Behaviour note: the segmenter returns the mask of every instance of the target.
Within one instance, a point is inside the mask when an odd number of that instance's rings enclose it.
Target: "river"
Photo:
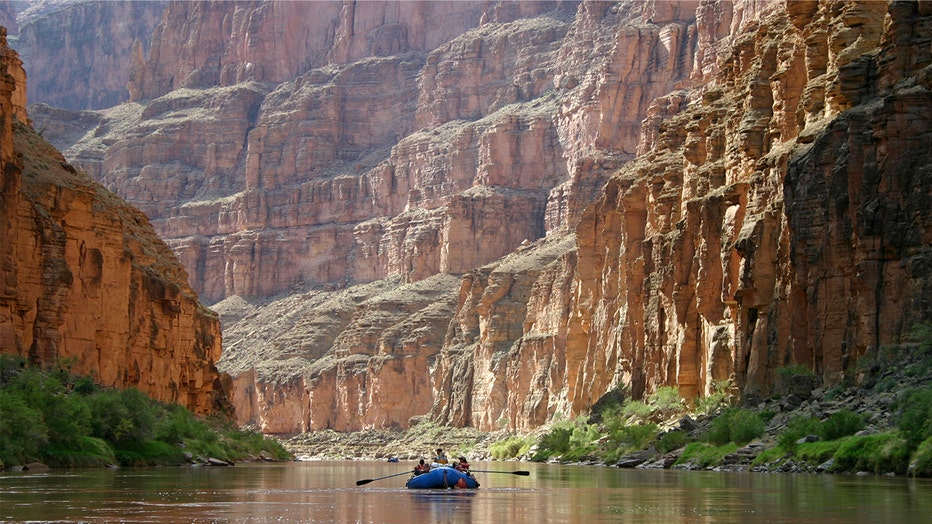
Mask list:
[[[473,469],[505,472],[476,474],[483,486],[477,490],[418,491],[404,489],[405,475],[356,486],[356,481],[403,472],[410,464],[367,461],[322,461],[191,468],[90,469],[0,474],[0,522],[287,522],[398,523],[421,522],[458,523],[476,522],[523,523],[563,522],[585,524],[616,522],[687,523],[791,522],[796,523],[894,523],[929,522],[932,517],[932,481],[890,477],[696,472],[660,470],[623,470],[605,467],[490,462],[473,464]],[[530,477],[506,473],[515,470],[530,470]]]

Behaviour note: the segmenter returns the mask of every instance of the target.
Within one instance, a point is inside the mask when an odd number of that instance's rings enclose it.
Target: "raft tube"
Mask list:
[[[406,487],[410,489],[434,489],[457,488],[475,489],[479,487],[477,480],[472,476],[459,471],[451,467],[444,466],[431,469],[429,472],[410,478],[406,483]]]

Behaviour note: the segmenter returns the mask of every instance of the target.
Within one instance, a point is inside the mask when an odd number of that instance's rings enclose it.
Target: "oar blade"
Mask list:
[[[522,476],[530,476],[530,472],[525,470],[511,471],[506,471],[484,470],[471,470],[472,472],[483,473],[506,474],[510,474]]]
[[[410,474],[410,471],[403,471],[403,472],[385,476],[375,478],[371,479],[364,479],[356,481],[356,485],[359,486],[367,484],[374,481],[379,480],[395,477],[403,475]]]

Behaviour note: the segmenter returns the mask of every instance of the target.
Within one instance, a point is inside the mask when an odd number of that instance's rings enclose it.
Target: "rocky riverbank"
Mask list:
[[[690,442],[704,442],[718,415],[695,416],[681,414],[660,423],[661,433],[646,448],[609,461],[594,456],[574,463],[632,468],[665,468],[695,470],[778,472],[800,473],[859,472],[836,465],[834,459],[817,460],[818,454],[800,456],[784,450],[787,428],[802,419],[821,425],[838,413],[854,413],[861,422],[854,438],[888,434],[898,431],[899,413],[898,399],[904,392],[925,390],[932,384],[932,363],[927,352],[908,346],[900,346],[895,352],[869,359],[851,380],[852,385],[827,388],[819,387],[812,375],[802,374],[786,377],[779,386],[779,393],[765,399],[747,395],[739,402],[766,422],[763,434],[711,463],[702,463],[684,456],[685,446],[668,452],[657,451],[663,434],[674,432],[686,433]],[[285,447],[300,459],[344,459],[351,460],[396,458],[409,461],[428,456],[439,446],[452,454],[464,454],[472,460],[492,460],[492,445],[514,435],[505,432],[485,433],[469,428],[450,428],[423,421],[406,431],[366,431],[350,433],[327,431],[297,435],[284,441]],[[820,441],[818,434],[803,434],[797,443],[801,445]],[[533,460],[537,446],[532,446],[529,452],[515,458],[519,460]],[[567,462],[554,456],[549,462]]]
[[[472,460],[487,460],[491,458],[489,449],[492,444],[507,437],[507,433],[486,433],[470,428],[443,427],[429,422],[423,422],[406,431],[372,430],[344,433],[329,430],[297,435],[282,441],[283,445],[299,460],[377,460],[393,458],[415,461],[420,458],[429,458],[437,448],[442,448],[449,454],[465,454]]]

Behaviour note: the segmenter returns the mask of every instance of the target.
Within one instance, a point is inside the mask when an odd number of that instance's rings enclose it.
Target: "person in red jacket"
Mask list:
[[[454,466],[456,470],[460,471],[469,475],[469,464],[464,456],[459,456],[457,461],[455,462]]]
[[[424,459],[420,459],[419,463],[415,466],[414,471],[414,475],[416,476],[421,474],[426,473],[430,470],[430,465],[426,464]]]

